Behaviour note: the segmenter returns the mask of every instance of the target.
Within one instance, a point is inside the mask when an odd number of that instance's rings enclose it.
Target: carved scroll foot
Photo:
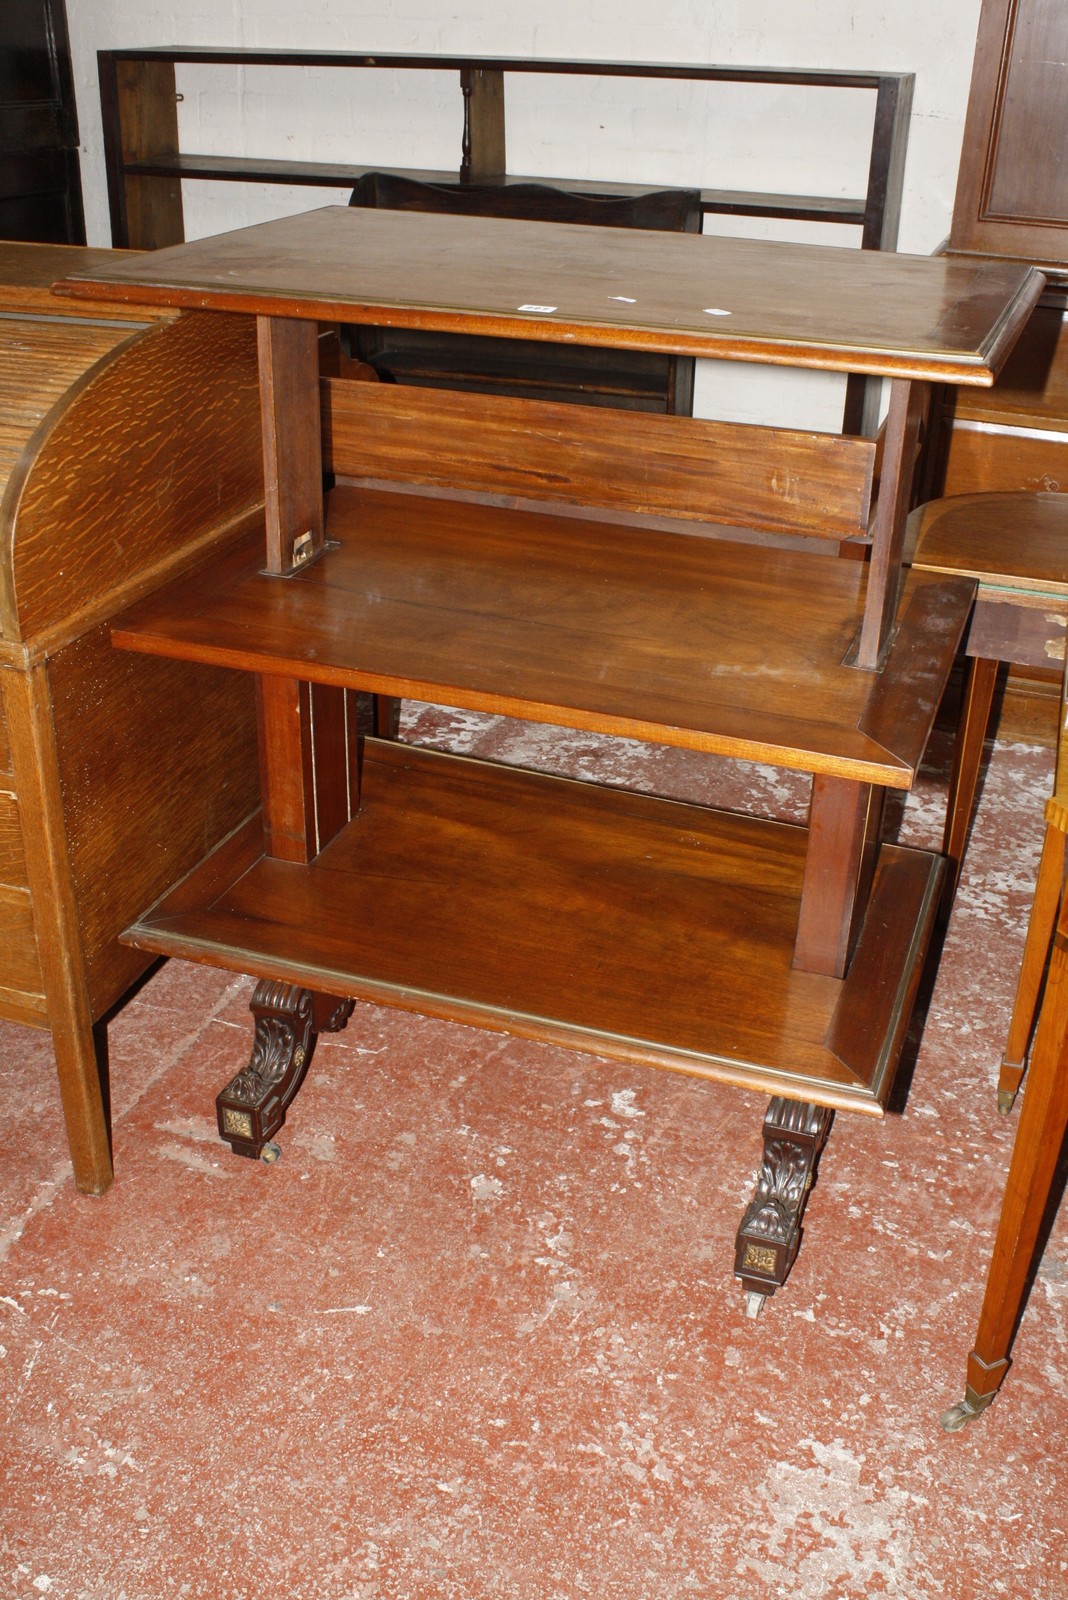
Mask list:
[[[248,1066],[234,1078],[216,1098],[219,1133],[236,1153],[256,1160],[267,1153],[278,1156],[271,1142],[284,1123],[286,1112],[307,1072],[319,1033],[341,1031],[353,1010],[353,1001],[320,994],[295,986],[265,979],[257,984],[249,1005],[255,1021],[254,1045]]]
[[[833,1110],[778,1097],[771,1100],[763,1125],[764,1153],[752,1200],[745,1213],[737,1235],[735,1271],[746,1293],[747,1314],[755,1317],[768,1296],[785,1282],[798,1250],[801,1233],[801,1218],[815,1174],[817,1161],[833,1120]]]

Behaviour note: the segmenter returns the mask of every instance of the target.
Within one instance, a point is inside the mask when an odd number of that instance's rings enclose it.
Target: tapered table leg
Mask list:
[[[965,1398],[942,1416],[942,1427],[957,1432],[991,1403],[1009,1367],[1009,1356],[1068,1120],[1068,914],[1062,907],[1025,1092],[974,1349],[968,1361]]]
[[[999,1110],[1007,1114],[1011,1109],[1025,1070],[1028,1049],[1034,1027],[1041,987],[1064,888],[1066,845],[1068,838],[1068,806],[1054,797],[1047,802],[1046,815],[1047,825],[1016,994],[999,1078],[998,1093]]]
[[[947,915],[952,902],[964,855],[973,814],[984,745],[1000,666],[1000,661],[974,657],[969,662],[955,744],[948,798],[943,850],[951,865],[952,881],[947,884],[946,899]]]

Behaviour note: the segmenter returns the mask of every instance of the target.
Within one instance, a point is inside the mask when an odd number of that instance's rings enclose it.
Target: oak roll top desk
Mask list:
[[[124,937],[136,947],[256,974],[254,1056],[219,1097],[220,1130],[238,1152],[260,1155],[284,1116],[321,1030],[342,1026],[355,999],[371,999],[771,1093],[762,1170],[738,1235],[737,1270],[754,1311],[784,1280],[797,1248],[804,1197],[835,1109],[883,1112],[936,914],[942,860],[880,839],[884,793],[911,787],[972,604],[973,583],[901,570],[901,544],[927,384],[990,384],[1042,289],[1042,274],[1014,266],[557,225],[329,208],[121,262],[60,286],[60,292],[257,318],[266,496],[265,528],[127,611],[112,632],[121,649],[251,675],[258,686],[262,810],[134,921]],[[882,455],[868,439],[319,378],[316,323],[341,320],[829,369],[890,379]],[[809,825],[800,828],[463,759],[360,735],[353,702],[362,692],[404,696],[790,767],[813,775]],[[868,561],[820,559],[830,553],[849,542],[870,545]]]
[[[254,809],[257,800],[254,698],[235,675],[175,662],[144,660],[134,671],[110,646],[109,621],[116,612],[263,518],[255,340],[246,320],[59,299],[50,293],[55,278],[108,262],[113,251],[4,242],[0,255],[0,1018],[51,1031],[75,1179],[82,1190],[100,1193],[110,1182],[106,1017],[154,958],[117,942],[131,917]]]

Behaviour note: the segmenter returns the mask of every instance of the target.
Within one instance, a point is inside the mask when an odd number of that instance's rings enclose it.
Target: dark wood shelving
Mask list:
[[[849,197],[701,187],[701,208],[706,213],[812,221],[861,228],[864,249],[893,250],[896,245],[913,84],[913,74],[678,63],[613,62],[401,53],[382,54],[258,49],[156,47],[98,52],[98,63],[113,241],[116,246],[156,249],[184,238],[181,180],[350,187],[370,169],[366,165],[282,159],[268,155],[239,157],[180,151],[176,107],[176,66],[419,71],[449,74],[457,79],[463,95],[463,135],[456,169],[433,172],[376,166],[420,181],[444,184],[478,180],[499,183],[551,182],[555,187],[599,194],[635,194],[678,181],[669,171],[657,183],[640,185],[562,177],[521,178],[507,172],[505,86],[508,75],[607,78],[677,82],[866,91],[874,98],[866,193]]]
[[[380,166],[302,161],[282,158],[209,155],[187,153],[126,162],[124,170],[129,177],[169,178],[183,180],[228,181],[314,187],[351,187],[368,174],[385,170]],[[703,188],[698,191],[703,213],[829,222],[863,227],[866,215],[866,201],[862,198]],[[552,178],[552,187],[566,192],[604,196],[627,196],[648,193],[649,184]],[[389,167],[388,172],[423,183],[442,185],[458,182],[453,170]],[[499,179],[500,187],[545,183],[544,177],[510,174]]]

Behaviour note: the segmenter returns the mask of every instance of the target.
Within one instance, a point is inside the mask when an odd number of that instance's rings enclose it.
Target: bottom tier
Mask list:
[[[256,817],[126,932],[123,939],[139,948],[572,1046],[832,1107],[879,1113],[886,1100],[933,925],[942,871],[941,858],[895,846],[883,846],[868,912],[848,974],[840,980],[794,970],[791,963],[808,832],[799,828],[384,742],[366,742],[358,816],[307,866],[265,858]]]

